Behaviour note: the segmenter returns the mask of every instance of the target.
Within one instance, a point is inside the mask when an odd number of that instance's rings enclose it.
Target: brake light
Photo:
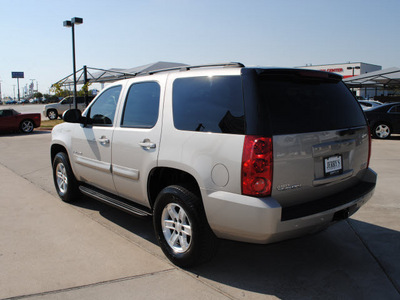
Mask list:
[[[246,195],[263,197],[271,195],[273,171],[273,161],[272,140],[271,138],[256,136],[246,136],[244,142],[242,160],[242,194]]]

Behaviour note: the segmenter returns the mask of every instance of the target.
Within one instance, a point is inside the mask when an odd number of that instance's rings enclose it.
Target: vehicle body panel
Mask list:
[[[157,161],[161,143],[160,144],[163,116],[163,96],[165,92],[165,83],[167,78],[166,74],[154,75],[150,80],[137,79],[133,79],[126,81],[125,93],[122,97],[124,99],[120,105],[116,122],[117,125],[114,131],[112,150],[112,158],[113,178],[118,195],[129,200],[133,200],[138,203],[145,206],[150,207],[147,192],[147,180],[152,169],[158,165]],[[156,124],[150,128],[141,128],[133,126],[123,126],[121,118],[124,114],[129,89],[141,83],[157,83],[160,88],[158,116]]]
[[[201,190],[226,191],[241,194],[241,164],[244,135],[189,131],[179,130],[175,128],[173,118],[173,102],[172,95],[174,80],[188,76],[184,73],[173,73],[169,75],[167,84],[164,109],[163,132],[169,133],[161,135],[161,148],[158,161],[159,166],[163,166],[182,170],[192,175],[196,180]],[[240,69],[227,70],[219,69],[207,72],[210,76],[239,75]],[[190,77],[205,76],[204,72],[197,72],[195,71],[190,73]],[[204,201],[205,206],[208,204]]]

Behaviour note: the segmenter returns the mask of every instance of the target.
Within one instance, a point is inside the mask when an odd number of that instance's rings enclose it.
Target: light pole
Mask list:
[[[347,67],[348,70],[352,70],[352,77],[354,77],[354,70],[356,69],[360,69],[360,66],[356,66],[352,67]]]
[[[64,27],[71,27],[72,29],[72,42],[73,62],[73,69],[74,89],[74,101],[75,109],[77,109],[77,103],[76,78],[76,73],[75,54],[75,35],[74,30],[75,24],[78,25],[83,23],[83,19],[81,18],[75,17],[70,20],[71,21],[67,20],[63,22],[63,24]]]

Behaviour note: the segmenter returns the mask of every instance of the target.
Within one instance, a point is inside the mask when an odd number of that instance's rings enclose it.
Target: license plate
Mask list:
[[[330,176],[334,175],[341,174],[343,170],[342,163],[342,156],[340,155],[336,155],[324,159],[324,168],[325,176]]]

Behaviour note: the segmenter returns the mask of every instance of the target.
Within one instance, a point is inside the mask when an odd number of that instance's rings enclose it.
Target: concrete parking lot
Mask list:
[[[364,207],[348,220],[341,222],[318,234],[271,245],[255,245],[221,240],[219,252],[210,263],[188,270],[183,270],[171,264],[163,255],[154,238],[151,220],[136,218],[85,197],[73,205],[63,203],[56,195],[53,185],[49,155],[50,132],[36,131],[31,135],[0,134],[0,299],[167,299],[400,299],[400,164],[400,136],[384,141],[373,140],[371,166],[378,174],[378,185],[374,196]]]

